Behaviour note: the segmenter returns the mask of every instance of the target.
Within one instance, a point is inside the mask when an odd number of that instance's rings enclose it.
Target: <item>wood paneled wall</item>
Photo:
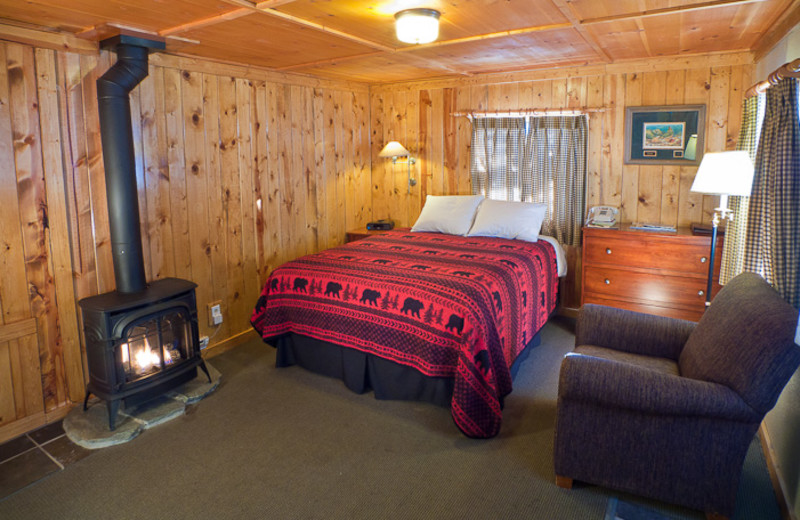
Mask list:
[[[371,216],[368,88],[362,85],[321,81],[158,55],[152,57],[149,76],[131,93],[137,184],[147,280],[174,276],[196,281],[201,335],[210,335],[212,347],[250,331],[249,314],[268,273],[281,262],[343,242],[346,229],[362,226]],[[83,399],[85,371],[77,300],[114,289],[114,283],[95,83],[115,59],[115,54],[83,55],[0,42],[0,123],[0,361],[0,442],[64,414],[65,404]],[[224,321],[218,328],[207,326],[207,304],[221,301]]]
[[[469,171],[470,121],[465,117],[452,117],[455,111],[495,111],[529,109],[602,109],[589,115],[587,206],[603,204],[620,207],[622,222],[643,222],[687,226],[694,222],[709,222],[719,198],[689,193],[697,167],[624,165],[623,161],[625,106],[706,104],[706,151],[718,151],[735,148],[739,132],[743,94],[752,84],[752,56],[732,54],[696,58],[655,60],[610,66],[596,66],[536,72],[473,77],[458,81],[437,81],[387,85],[371,89],[373,184],[373,208],[375,218],[391,218],[403,225],[411,225],[417,219],[427,194],[468,194],[472,191]],[[420,181],[409,196],[405,187],[406,164],[399,161],[395,164],[376,155],[388,140],[399,140],[417,160],[414,169]],[[569,247],[571,273],[562,284],[563,302],[570,307],[579,306],[580,250]]]
[[[469,169],[469,146],[471,126],[467,118],[450,116],[455,111],[491,111],[564,108],[569,109],[591,108],[603,110],[589,114],[590,140],[589,144],[587,205],[610,204],[621,208],[623,222],[640,221],[682,226],[707,219],[717,200],[712,197],[703,198],[689,192],[697,167],[624,165],[623,160],[625,106],[706,104],[706,151],[734,149],[740,125],[741,107],[744,92],[753,82],[751,61],[737,54],[681,60],[667,60],[632,63],[628,66],[588,67],[549,71],[503,76],[495,80],[491,76],[446,82],[426,82],[380,86],[371,90],[371,106],[375,217],[391,217],[403,224],[414,223],[427,194],[467,194],[471,192]],[[406,165],[377,158],[377,153],[388,140],[400,140],[418,161],[414,168],[421,181],[408,197],[405,189]]]

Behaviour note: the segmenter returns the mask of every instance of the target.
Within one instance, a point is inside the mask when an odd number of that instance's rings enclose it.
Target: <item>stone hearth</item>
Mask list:
[[[198,402],[216,389],[220,382],[221,374],[210,364],[205,362],[212,380],[210,384],[204,373],[200,372],[196,378],[163,395],[131,409],[120,409],[115,431],[110,431],[108,425],[108,412],[104,401],[92,398],[86,411],[80,406],[75,407],[63,420],[63,427],[67,436],[73,443],[88,449],[97,449],[124,443],[134,439],[143,431],[185,414],[186,406]]]

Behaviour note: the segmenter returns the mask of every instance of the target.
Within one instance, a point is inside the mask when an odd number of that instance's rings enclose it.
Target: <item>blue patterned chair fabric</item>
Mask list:
[[[781,392],[800,363],[800,349],[793,341],[798,312],[781,298],[760,276],[743,272],[726,285],[698,323],[586,304],[578,315],[575,350],[562,361],[559,383],[554,453],[555,473],[563,483],[564,478],[587,482],[704,511],[710,515],[732,516],[744,457],[764,415],[774,406]]]

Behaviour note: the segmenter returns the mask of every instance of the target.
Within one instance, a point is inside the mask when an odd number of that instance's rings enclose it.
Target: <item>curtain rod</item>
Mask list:
[[[483,118],[502,117],[516,117],[546,115],[581,115],[592,112],[604,112],[605,108],[588,108],[566,109],[554,109],[549,108],[545,109],[537,109],[485,111],[464,111],[452,112],[451,115],[455,117]]]
[[[766,91],[771,86],[776,84],[785,78],[792,77],[800,77],[800,58],[798,58],[781,66],[770,74],[766,80],[757,83],[748,89],[745,93],[745,99],[759,94]]]

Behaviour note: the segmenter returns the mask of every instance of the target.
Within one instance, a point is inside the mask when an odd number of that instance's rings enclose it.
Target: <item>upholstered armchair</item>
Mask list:
[[[708,518],[723,518],[732,516],[743,460],[764,415],[774,406],[784,386],[800,364],[800,348],[793,341],[798,315],[761,277],[745,272],[732,280],[721,290],[698,324],[691,322],[586,304],[578,315],[575,350],[562,361],[559,381],[554,456],[557,485],[570,488],[574,479],[705,511]]]

